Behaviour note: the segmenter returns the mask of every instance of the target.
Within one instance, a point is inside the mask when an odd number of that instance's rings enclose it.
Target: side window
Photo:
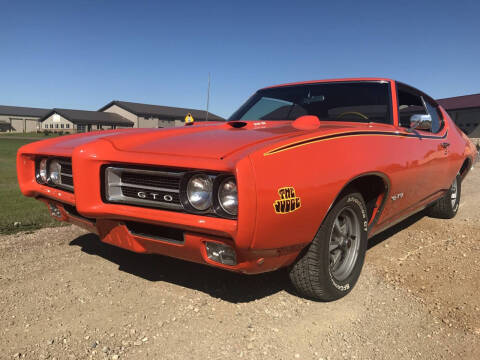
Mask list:
[[[439,110],[438,111],[438,107],[430,103],[429,101],[425,100],[425,105],[432,119],[432,126],[431,131],[432,133],[436,133],[440,131],[443,127],[443,120]]]
[[[421,96],[399,86],[398,89],[398,98],[399,120],[399,126],[409,128],[410,126],[410,117],[415,114],[421,114],[426,115],[427,113]]]

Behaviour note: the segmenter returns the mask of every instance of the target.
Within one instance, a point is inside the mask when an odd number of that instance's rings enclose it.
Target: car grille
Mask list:
[[[114,203],[123,203],[142,206],[162,208],[173,210],[184,210],[180,200],[180,182],[184,172],[172,170],[155,170],[116,166],[110,166],[105,168],[105,195],[106,201]]]
[[[61,166],[61,176],[60,174],[61,183],[55,186],[57,187],[70,192],[73,192],[74,190],[73,176],[72,169],[72,162],[70,158],[61,158],[57,159]]]

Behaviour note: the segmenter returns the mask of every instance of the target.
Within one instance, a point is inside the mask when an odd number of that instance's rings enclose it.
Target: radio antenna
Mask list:
[[[210,71],[208,74],[208,83],[207,94],[206,111],[206,117],[205,121],[208,121],[209,109],[210,91],[210,80],[211,76],[210,75]]]

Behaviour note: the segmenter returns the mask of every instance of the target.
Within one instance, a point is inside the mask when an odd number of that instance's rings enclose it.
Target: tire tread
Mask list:
[[[337,215],[333,212],[329,212],[310,245],[304,249],[297,260],[290,269],[289,274],[292,284],[298,293],[307,298],[325,301],[332,301],[346,295],[351,289],[342,294],[337,291],[331,291],[331,280],[325,272],[321,270],[323,252],[326,251],[325,246],[328,248],[329,230],[326,225],[332,217]],[[337,202],[340,202],[349,196],[355,196],[364,203],[362,196],[357,192],[347,194]],[[364,253],[359,255],[359,259],[356,261],[360,261],[363,266],[364,257]]]

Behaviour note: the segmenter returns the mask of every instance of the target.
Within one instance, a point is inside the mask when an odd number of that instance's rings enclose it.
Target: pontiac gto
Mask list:
[[[411,215],[424,209],[433,217],[454,218],[459,206],[461,183],[477,157],[476,149],[445,112],[430,96],[408,85],[390,79],[364,78],[316,81],[281,85],[259,90],[225,122],[201,122],[181,128],[113,130],[59,137],[29,144],[19,150],[17,159],[18,179],[22,193],[46,203],[53,217],[78,225],[98,234],[101,241],[139,253],[156,253],[249,274],[260,273],[287,267],[291,281],[301,296],[327,301],[340,298],[349,292],[356,283],[363,265],[368,239]]]

